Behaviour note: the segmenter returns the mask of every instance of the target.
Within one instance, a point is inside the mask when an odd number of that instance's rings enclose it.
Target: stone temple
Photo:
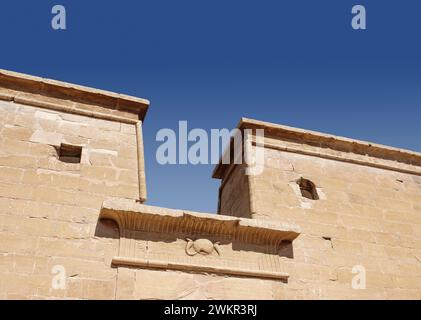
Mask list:
[[[220,164],[214,169],[213,178],[220,179],[218,214],[200,213],[145,205],[147,201],[142,126],[149,104],[147,100],[2,70],[0,74],[0,299],[421,299],[421,153],[243,118],[238,125],[239,129],[264,129],[264,169],[261,175],[246,175],[247,164]],[[249,140],[251,149],[263,148],[251,135]]]

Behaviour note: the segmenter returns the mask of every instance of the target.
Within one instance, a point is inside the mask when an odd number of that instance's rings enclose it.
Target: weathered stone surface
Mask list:
[[[125,157],[138,158],[136,137],[129,129],[135,125],[125,124],[125,130],[121,130],[120,122],[113,120],[105,120],[86,113],[76,114],[63,107],[69,103],[58,98],[58,108],[37,107],[16,103],[13,99],[24,89],[18,84],[11,90],[3,88],[9,75],[2,72],[0,76],[0,91],[13,90],[13,94],[9,102],[0,100],[0,291],[6,299],[22,298],[27,299],[63,298],[82,299],[114,299],[117,269],[111,267],[112,257],[117,255],[118,240],[107,237],[113,234],[108,227],[106,233],[97,221],[102,202],[110,196],[116,196],[139,199],[138,166],[112,163],[109,157],[118,157],[118,150],[123,146],[118,142],[118,138],[133,146],[125,151]],[[66,163],[59,160],[57,150],[62,143],[83,146],[81,164]],[[56,266],[64,266],[66,287],[54,289],[52,284],[55,274],[52,269]],[[113,149],[97,148],[103,136],[114,133],[118,136],[112,141]],[[81,128],[95,130],[95,135],[83,138]],[[99,107],[91,109],[107,114],[109,106]],[[47,99],[53,92],[40,92]],[[69,89],[76,93],[87,89]],[[30,94],[25,93],[25,99],[31,99]],[[120,173],[124,179],[118,180]],[[82,99],[75,96],[81,104]],[[30,79],[36,81],[44,81],[39,79]]]
[[[247,119],[241,121],[240,128],[265,128],[265,167],[262,175],[246,176],[246,165],[217,166],[213,177],[222,178],[218,215],[207,214],[142,205],[146,196],[142,125],[148,104],[146,100],[0,70],[0,299],[421,299],[421,154],[415,152]],[[80,164],[60,160],[61,144],[81,147]],[[366,289],[357,289],[352,285],[361,267],[365,270]],[[314,184],[297,185],[303,177]],[[260,148],[251,137],[253,148]]]
[[[419,287],[413,277],[421,278],[421,260],[418,255],[421,233],[418,207],[421,202],[421,192],[417,185],[421,172],[421,153],[387,147],[248,119],[242,119],[241,128],[265,128],[265,168],[262,174],[243,179],[229,173],[234,169],[219,165],[213,176],[223,179],[220,199],[220,212],[236,216],[241,213],[222,209],[232,206],[229,194],[244,188],[250,200],[250,212],[241,212],[242,216],[250,216],[255,219],[294,223],[300,226],[301,234],[294,242],[294,259],[283,261],[284,270],[290,275],[288,284],[282,292],[282,298],[377,299],[409,298],[419,299]],[[297,182],[301,177],[311,180],[317,188],[319,200],[310,200],[302,196]],[[366,271],[366,290],[356,290],[351,287],[352,279],[357,275],[351,271],[356,266],[363,266]],[[399,267],[405,265],[405,270]]]

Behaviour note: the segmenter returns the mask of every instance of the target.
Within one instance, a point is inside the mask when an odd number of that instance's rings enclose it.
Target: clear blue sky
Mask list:
[[[51,1],[18,0],[1,2],[0,31],[0,67],[12,70],[147,98],[151,105],[144,127],[149,204],[211,212],[216,210],[219,181],[211,179],[212,165],[185,165],[161,166],[155,161],[156,133],[160,128],[176,128],[179,120],[188,120],[189,127],[207,128],[233,128],[241,117],[248,117],[421,151],[421,2],[417,0],[390,1],[386,0],[319,0],[269,1],[227,0],[79,1]],[[353,31],[350,25],[353,4],[365,4],[367,11],[367,31]],[[63,4],[67,10],[67,31],[55,31],[50,27],[53,4]]]

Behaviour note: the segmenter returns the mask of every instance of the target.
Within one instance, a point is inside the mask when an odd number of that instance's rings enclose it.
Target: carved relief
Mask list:
[[[192,240],[188,238],[186,238],[186,242],[187,240],[185,251],[187,255],[192,256],[193,256],[197,254],[208,255],[212,253],[214,250],[220,256],[219,241],[214,243],[207,239],[202,239]]]
[[[142,205],[129,200],[119,199],[109,199],[103,203],[100,219],[113,219],[118,224],[120,233],[120,246],[118,254],[111,259],[114,266],[158,269],[230,275],[287,281],[289,275],[284,272],[282,258],[293,258],[293,249],[292,242],[299,234],[299,229],[294,225],[261,221],[250,219],[159,208]],[[219,258],[223,252],[223,259]]]

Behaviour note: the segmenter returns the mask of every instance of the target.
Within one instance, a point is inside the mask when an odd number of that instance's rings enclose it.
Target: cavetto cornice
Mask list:
[[[113,198],[104,201],[102,207],[99,219],[110,219],[115,221],[121,230],[127,230],[160,233],[187,233],[191,235],[202,234],[217,236],[232,237],[232,239],[247,243],[258,244],[268,244],[279,243],[283,241],[293,241],[300,233],[299,229],[296,225],[277,223],[272,223],[268,221],[234,217],[215,214],[202,213],[157,207],[140,204],[135,201],[126,199]]]
[[[368,166],[387,170],[418,175],[421,175],[421,153],[417,152],[354,139],[297,128],[251,119],[242,118],[237,127],[241,130],[251,129],[250,143],[256,146],[255,130],[260,129],[264,130],[264,147],[285,152],[295,153],[338,161]],[[220,163],[215,168],[212,175],[212,178],[223,179],[230,170],[230,165]]]
[[[179,270],[191,272],[201,272],[276,279],[287,279],[288,275],[282,271],[279,260],[281,251],[300,235],[299,227],[290,224],[274,223],[259,220],[162,208],[143,205],[131,200],[114,198],[104,201],[100,214],[99,219],[112,219],[118,224],[120,232],[120,247],[118,256],[113,258],[113,265],[122,266]],[[238,257],[245,260],[242,264],[238,265]]]
[[[0,100],[13,101],[19,103],[49,109],[99,118],[124,122],[134,123],[138,120],[144,120],[149,104],[149,100],[111,92],[59,81],[19,73],[0,69]]]

